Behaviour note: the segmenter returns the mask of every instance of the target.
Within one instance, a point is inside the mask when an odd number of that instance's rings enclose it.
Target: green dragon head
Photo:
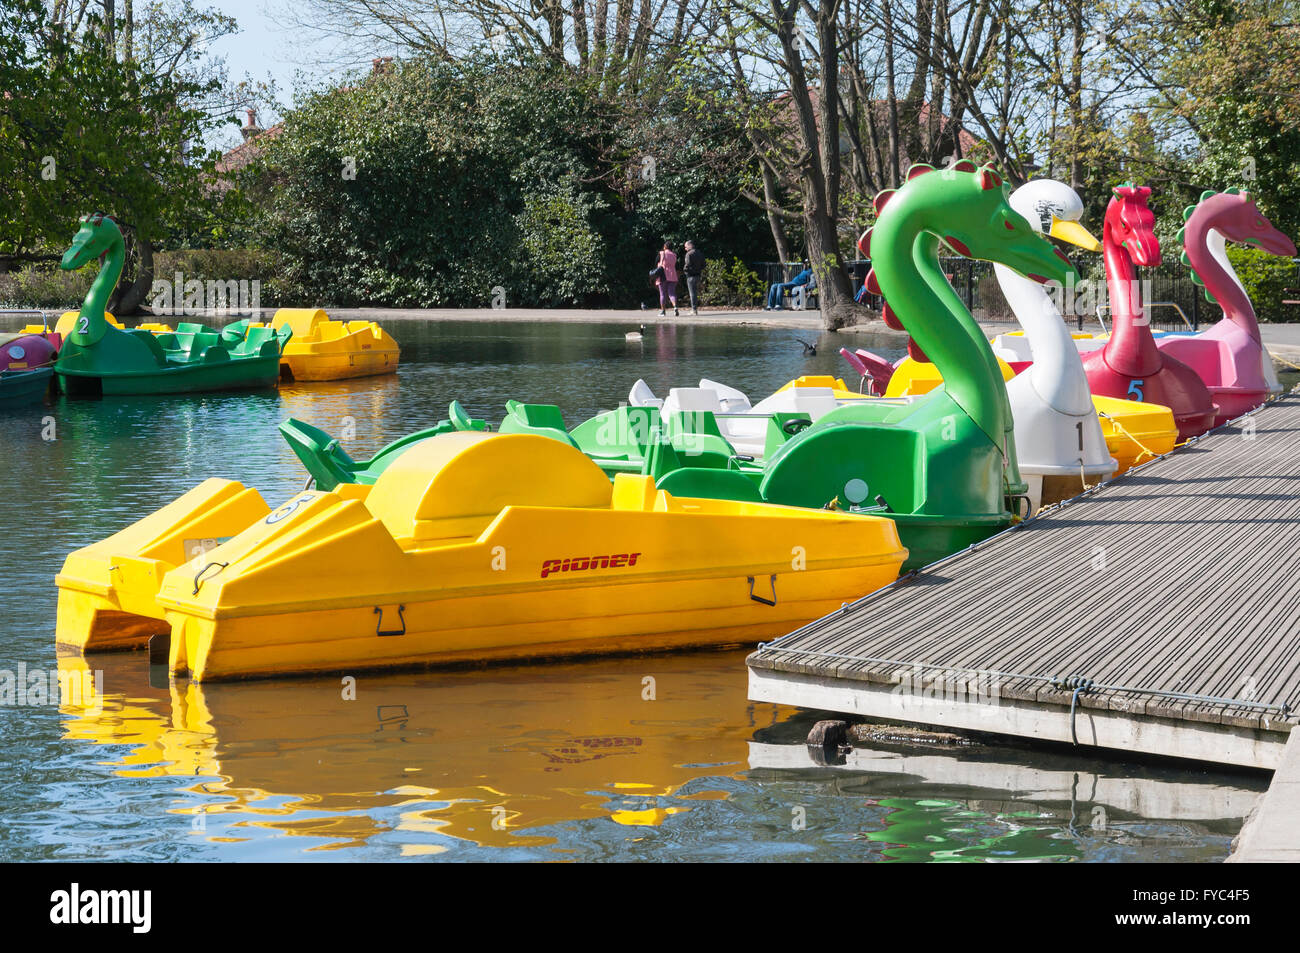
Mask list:
[[[103,255],[116,244],[120,245],[123,240],[120,230],[112,217],[101,212],[96,212],[81,218],[81,225],[70,246],[64,254],[60,262],[60,268],[64,270],[77,270],[90,261]]]
[[[991,167],[978,167],[971,161],[960,161],[943,170],[919,163],[908,170],[906,183],[897,190],[884,190],[873,200],[878,222],[859,239],[859,250],[870,259],[872,237],[888,231],[891,242],[899,235],[926,231],[954,253],[964,257],[1000,263],[1030,279],[1043,283],[1054,281],[1064,284],[1078,275],[1070,260],[1009,204],[1010,188]],[[891,328],[905,329],[889,301],[890,289],[881,285],[875,266],[866,278],[867,290],[887,298],[884,316]],[[927,360],[913,341],[908,345],[914,359]]]

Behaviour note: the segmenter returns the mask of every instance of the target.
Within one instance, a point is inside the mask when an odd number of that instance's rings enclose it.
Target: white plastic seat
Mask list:
[[[725,413],[744,413],[751,410],[751,402],[747,395],[739,390],[724,384],[707,379],[700,379],[699,388],[711,390],[717,393],[722,406]]]
[[[716,390],[705,388],[672,388],[662,404],[661,413],[665,416],[672,413],[684,411],[692,412],[707,411],[717,414],[723,412],[723,405]]]
[[[628,406],[662,408],[664,401],[658,398],[646,382],[642,379],[637,379],[630,391],[628,397]]]

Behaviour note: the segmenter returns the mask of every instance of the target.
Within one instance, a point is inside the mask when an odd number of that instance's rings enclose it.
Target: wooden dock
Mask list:
[[[1267,769],[1277,769],[1300,706],[1300,396],[1288,395],[1188,445],[969,549],[923,569],[767,645],[749,655],[749,697],[754,700],[944,727]]]

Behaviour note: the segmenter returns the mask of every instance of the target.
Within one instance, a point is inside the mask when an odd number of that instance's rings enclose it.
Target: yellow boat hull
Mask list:
[[[322,309],[279,309],[269,325],[278,329],[288,324],[294,333],[282,353],[281,361],[282,371],[287,371],[296,382],[328,381],[396,373],[401,351],[396,341],[374,321],[332,321]]]
[[[584,454],[548,437],[465,432],[431,438],[402,455],[371,487],[344,485],[331,492],[305,491],[273,511],[240,484],[212,480],[115,537],[71,555],[60,576],[59,643],[79,651],[131,647],[168,632],[170,670],[203,680],[640,651],[749,642],[781,635],[895,579],[907,555],[892,521],[883,518],[734,501],[679,499],[656,489],[651,478],[620,474],[612,485]],[[169,567],[188,541],[203,551]],[[201,540],[232,536],[209,550]]]
[[[1097,411],[1108,451],[1118,464],[1116,475],[1174,449],[1179,437],[1171,408],[1160,405],[1095,395],[1091,398]]]

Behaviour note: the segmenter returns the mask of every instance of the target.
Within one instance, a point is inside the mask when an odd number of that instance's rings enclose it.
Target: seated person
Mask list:
[[[791,281],[783,283],[775,283],[770,286],[765,310],[783,310],[783,302],[784,296],[796,287],[807,285],[814,275],[810,268],[803,268]]]

